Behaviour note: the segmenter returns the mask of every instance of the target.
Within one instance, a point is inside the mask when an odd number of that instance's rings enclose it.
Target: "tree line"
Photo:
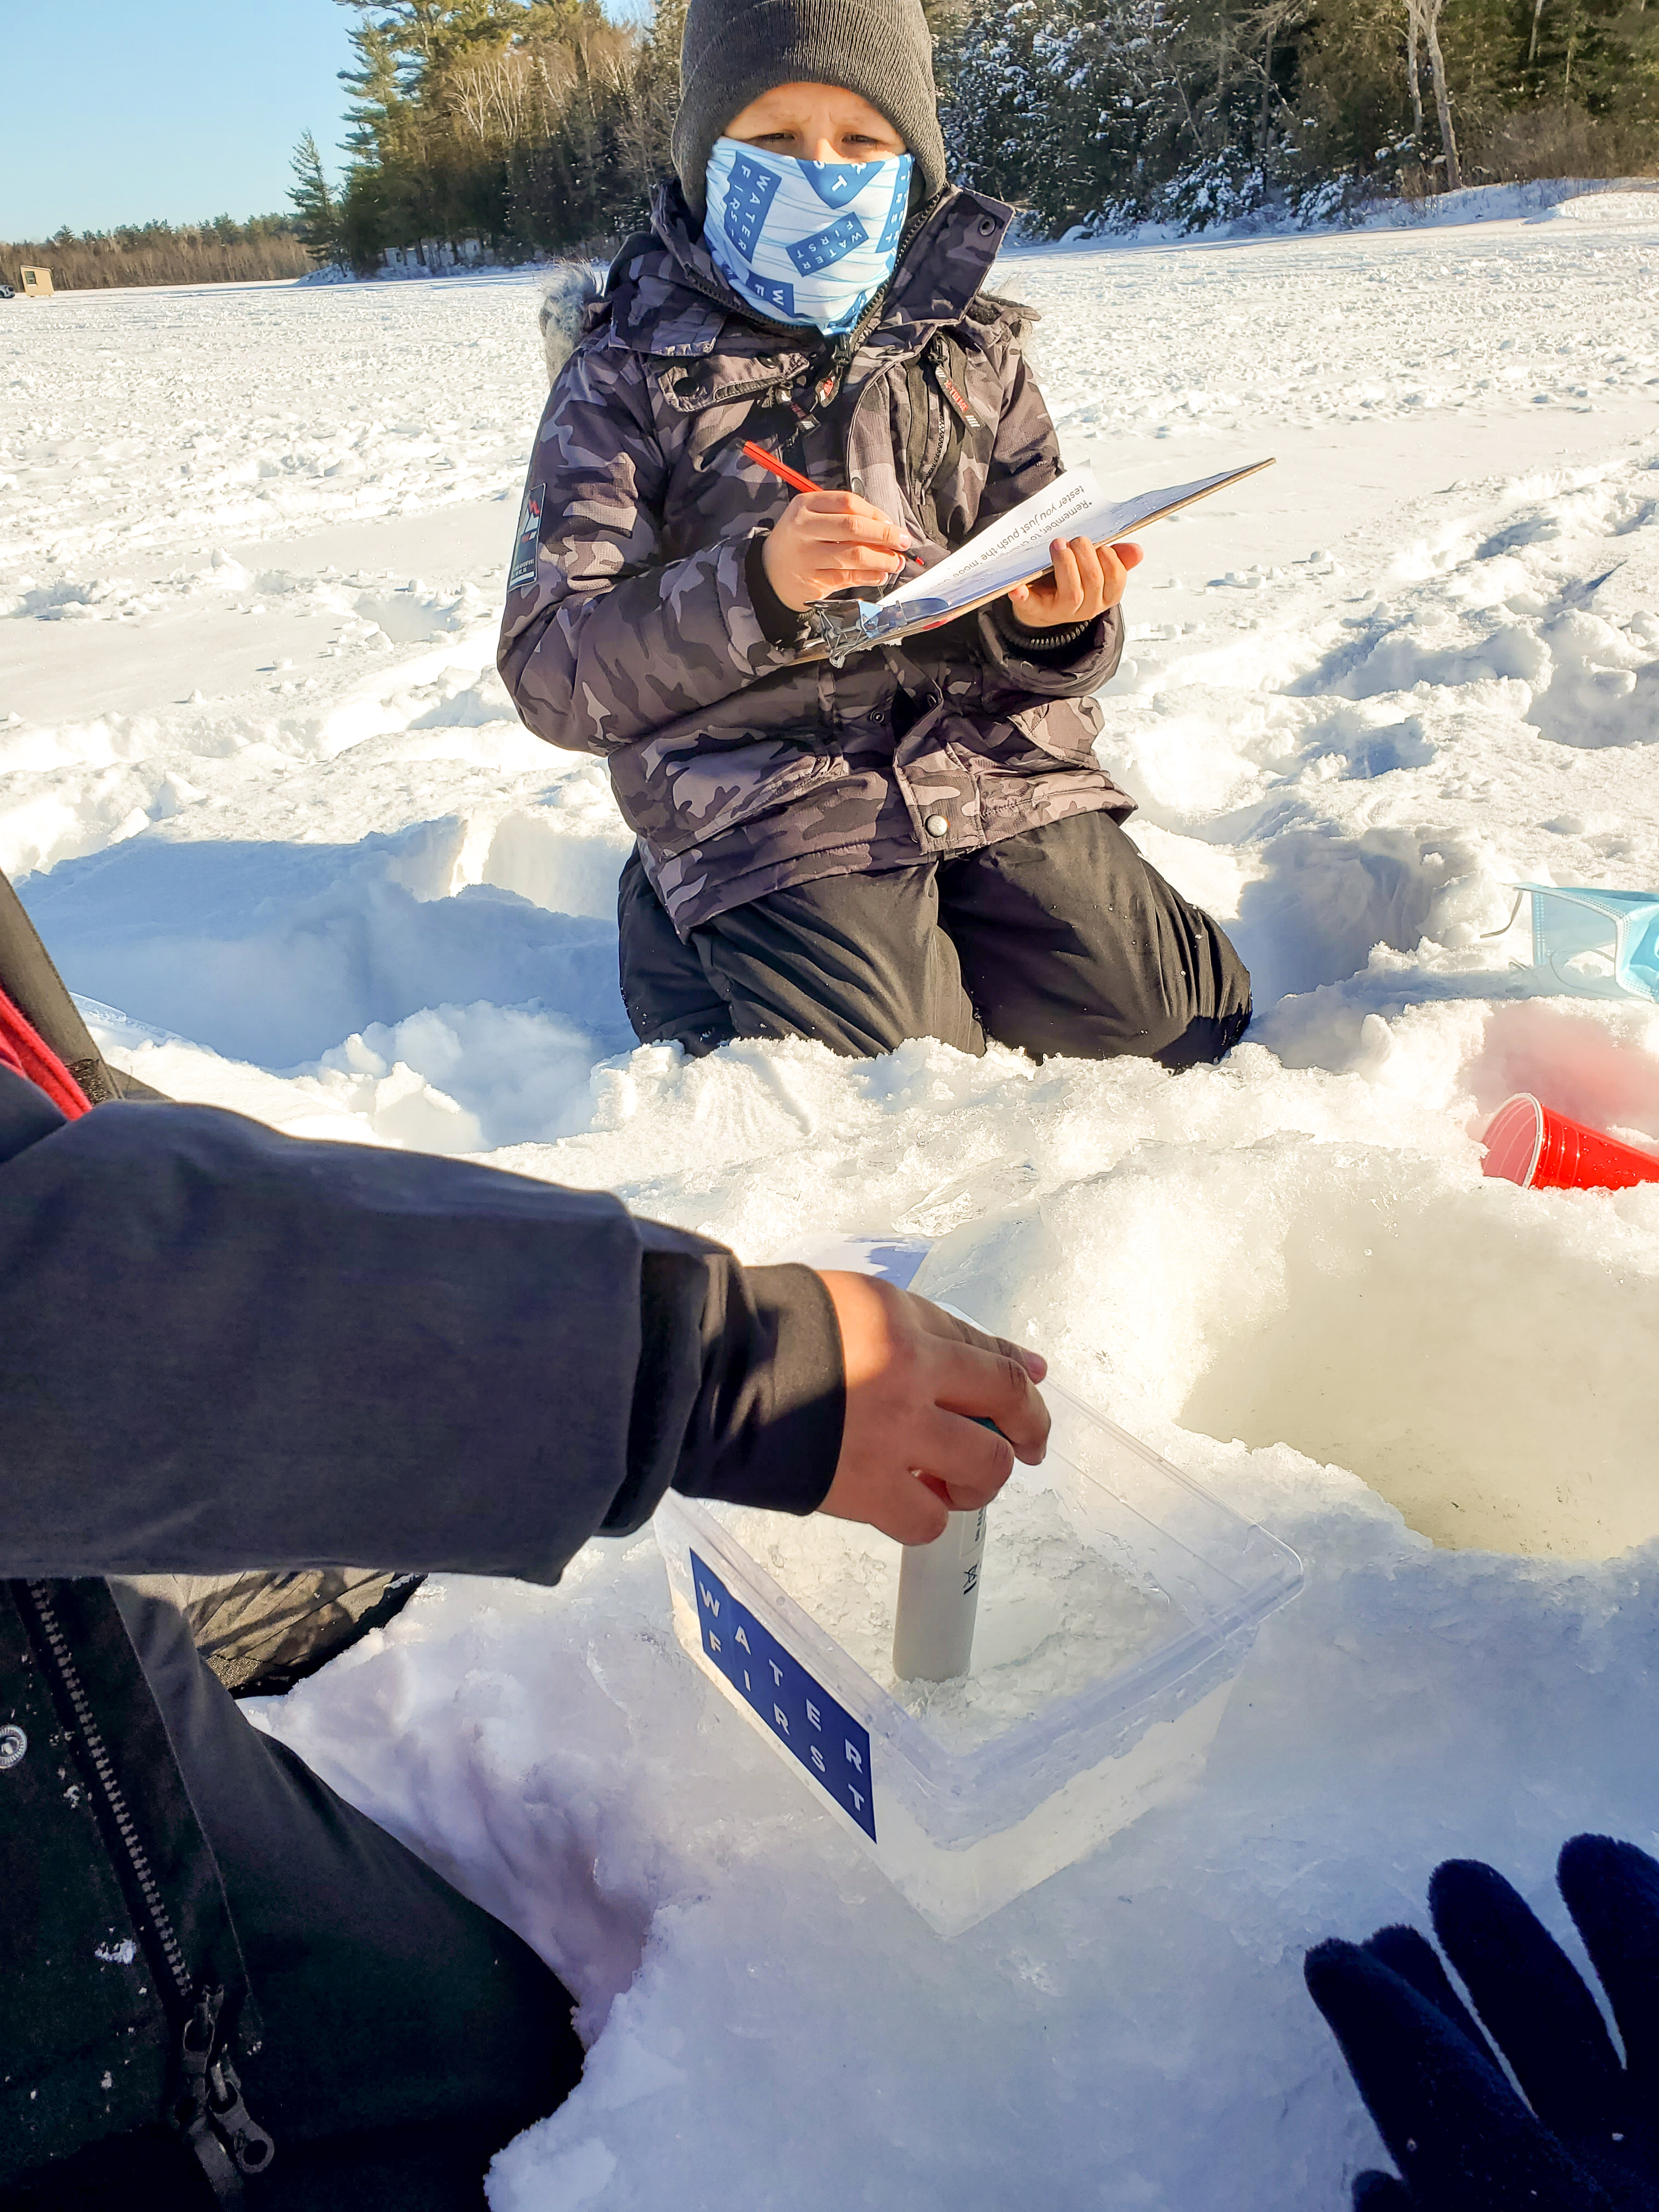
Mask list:
[[[1336,213],[1384,194],[1415,198],[1472,183],[1649,173],[1659,161],[1659,14],[1640,0],[981,0],[951,21],[940,44],[946,133],[957,173],[1032,210],[1040,231],[1151,217],[1192,228],[1277,205],[1307,213]]]
[[[18,289],[21,266],[40,264],[51,270],[55,286],[63,289],[292,278],[306,273],[312,264],[296,216],[288,212],[239,222],[227,216],[198,225],[176,226],[162,222],[77,234],[64,227],[47,240],[0,242],[0,279]]]
[[[1425,195],[1468,183],[1553,176],[1643,174],[1659,167],[1659,7],[1641,0],[927,0],[954,175],[1017,205],[1037,236],[1152,218],[1191,228],[1274,207],[1306,214],[1339,213],[1382,194]],[[316,261],[371,270],[387,247],[476,239],[500,257],[605,246],[645,220],[653,182],[667,167],[685,0],[662,0],[636,25],[611,21],[596,0],[339,0],[354,13],[345,173],[336,191],[310,132],[295,152],[293,214],[177,227],[164,222],[0,245],[0,274],[15,285],[21,264],[44,263],[61,288],[293,277]]]
[[[477,238],[510,255],[611,238],[641,220],[653,178],[665,167],[678,90],[678,52],[685,0],[660,0],[653,20],[638,27],[609,21],[596,0],[340,0],[359,16],[349,35],[355,65],[343,75],[349,94],[345,180],[337,194],[330,188],[314,138],[307,132],[295,153],[294,204],[315,258],[362,270],[374,265],[386,247]]]
[[[1659,9],[1643,0],[927,0],[954,175],[1016,204],[1039,236],[1153,217],[1192,228],[1273,207],[1334,214],[1380,195],[1421,196],[1476,181],[1646,173],[1659,164]],[[610,21],[594,0],[339,0],[356,13],[347,171],[337,194],[309,134],[295,155],[295,208],[313,257],[368,270],[388,246],[476,237],[505,255],[602,246],[644,221],[653,181],[667,167],[684,0],[665,0],[636,27]]]

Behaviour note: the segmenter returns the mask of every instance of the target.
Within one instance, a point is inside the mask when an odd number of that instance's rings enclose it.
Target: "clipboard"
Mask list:
[[[1051,572],[1048,548],[1054,538],[1088,536],[1095,544],[1109,544],[1168,517],[1273,465],[1273,456],[1206,478],[1113,501],[1102,500],[1094,474],[1087,468],[1066,472],[912,579],[875,600],[836,598],[813,603],[807,611],[814,635],[803,657],[836,659],[943,625]]]

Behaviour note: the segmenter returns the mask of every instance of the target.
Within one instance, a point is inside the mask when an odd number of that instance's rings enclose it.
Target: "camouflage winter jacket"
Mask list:
[[[551,743],[604,756],[652,883],[682,934],[731,907],[810,878],[946,858],[1074,812],[1133,810],[1091,756],[1101,717],[1091,694],[1115,672],[1123,635],[1116,612],[1073,631],[1020,636],[1006,605],[835,665],[799,658],[803,629],[768,587],[757,555],[792,492],[740,455],[745,438],[771,445],[820,487],[858,490],[935,546],[952,547],[1058,473],[1056,434],[1021,350],[1028,312],[981,293],[1010,210],[969,191],[951,190],[914,221],[877,321],[849,348],[756,318],[719,277],[673,185],[659,198],[653,235],[623,257],[552,388],[534,447],[500,643],[499,667],[526,724]]]

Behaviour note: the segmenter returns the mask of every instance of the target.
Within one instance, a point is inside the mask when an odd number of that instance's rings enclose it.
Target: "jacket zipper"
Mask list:
[[[924,349],[939,389],[965,431],[981,427],[971,404],[951,372],[950,359],[951,349],[939,332],[935,331]]]
[[[172,1982],[174,1999],[186,2016],[174,2044],[185,2094],[168,2115],[170,2125],[184,2136],[221,2202],[240,2198],[240,2173],[260,2171],[270,2162],[275,2145],[247,2113],[228,2051],[213,2056],[223,1990],[197,1990],[165,1899],[116,1771],[47,1583],[30,1580],[24,1584],[44,1644],[46,1664],[71,1714],[159,1955]]]

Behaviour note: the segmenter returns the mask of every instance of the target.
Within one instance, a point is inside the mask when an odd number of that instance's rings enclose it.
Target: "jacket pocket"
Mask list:
[[[840,751],[823,750],[803,732],[647,758],[648,747],[616,756],[611,762],[613,787],[626,818],[664,856],[677,856],[756,817],[847,778],[850,769]]]
[[[1097,702],[1092,697],[1050,700],[1013,714],[1012,722],[1033,745],[1049,757],[1076,765],[1094,766],[1093,745],[1104,723]]]

